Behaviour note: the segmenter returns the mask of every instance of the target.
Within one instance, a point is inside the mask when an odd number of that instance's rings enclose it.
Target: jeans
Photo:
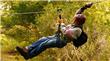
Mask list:
[[[51,48],[56,47],[61,48],[65,46],[67,44],[66,39],[62,39],[64,40],[60,39],[61,38],[54,35],[53,36],[43,37],[41,38],[37,41],[32,44],[33,45],[28,46],[29,52],[28,51],[30,58],[34,58],[32,57],[36,56],[48,48]]]

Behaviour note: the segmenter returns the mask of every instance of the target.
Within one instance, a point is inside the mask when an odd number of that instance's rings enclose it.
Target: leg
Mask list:
[[[40,39],[29,46],[27,46],[28,50],[30,51],[39,45],[43,42],[47,40],[49,38],[44,37],[40,38]]]
[[[45,41],[49,38],[43,37],[41,38],[36,42],[26,48],[22,48],[18,46],[17,45],[16,50],[27,60],[28,60],[30,56],[29,53],[31,51],[34,49],[36,49],[34,48],[38,46],[43,42]]]
[[[58,37],[50,37],[50,38],[47,37],[47,39],[45,39],[46,40],[40,43],[39,43],[39,45],[36,46],[34,49],[31,50],[29,53],[30,58],[33,58],[34,56],[36,56],[48,48],[57,47],[60,48],[66,45],[66,42],[61,41]],[[37,44],[38,44],[38,43]]]
[[[36,56],[48,48],[56,47],[61,48],[66,45],[66,42],[63,40],[62,42],[59,37],[53,36],[49,37],[47,37],[39,39],[38,41],[34,43],[30,46],[28,46],[28,50],[27,51],[29,52],[25,52],[22,48],[18,47],[17,48],[17,49],[20,53],[25,59],[34,58],[32,57]]]
[[[54,37],[54,35],[52,36],[44,37],[40,38],[40,39],[29,46],[27,48],[30,50],[34,49],[34,48],[43,42]]]

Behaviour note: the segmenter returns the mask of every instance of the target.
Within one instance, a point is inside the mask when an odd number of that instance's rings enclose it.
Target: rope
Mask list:
[[[29,14],[34,14],[43,13],[41,12],[26,12],[22,13],[17,13],[5,14],[6,13],[2,14],[2,16],[5,15],[18,15]]]
[[[40,12],[26,12],[22,13],[13,13],[13,15],[22,14],[31,14],[38,13],[42,13]]]

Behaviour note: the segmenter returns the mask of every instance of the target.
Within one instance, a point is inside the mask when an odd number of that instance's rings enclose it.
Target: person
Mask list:
[[[61,26],[60,24],[60,31],[62,32],[57,32],[57,33],[51,36],[45,37],[43,37],[38,40],[30,45],[25,47],[26,48],[22,48],[18,46],[16,48],[19,53],[27,60],[32,58],[38,55],[42,52],[46,50],[48,48],[55,48],[53,47],[61,48],[65,46],[66,45],[68,44],[66,43],[73,42],[73,45],[78,48],[80,46],[82,46],[86,41],[87,43],[87,35],[83,30],[82,28],[84,23],[85,23],[86,17],[86,16],[81,13],[86,9],[91,7],[93,3],[89,3],[79,9],[76,13],[73,20],[72,24],[67,25],[67,26],[63,23],[60,21]]]

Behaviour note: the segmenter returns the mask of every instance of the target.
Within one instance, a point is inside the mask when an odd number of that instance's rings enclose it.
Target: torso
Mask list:
[[[78,26],[76,27],[72,25],[67,25],[65,30],[64,33],[65,37],[67,37],[68,41],[69,42],[70,42],[74,39],[76,39],[81,35],[82,31],[83,30],[79,27]]]

